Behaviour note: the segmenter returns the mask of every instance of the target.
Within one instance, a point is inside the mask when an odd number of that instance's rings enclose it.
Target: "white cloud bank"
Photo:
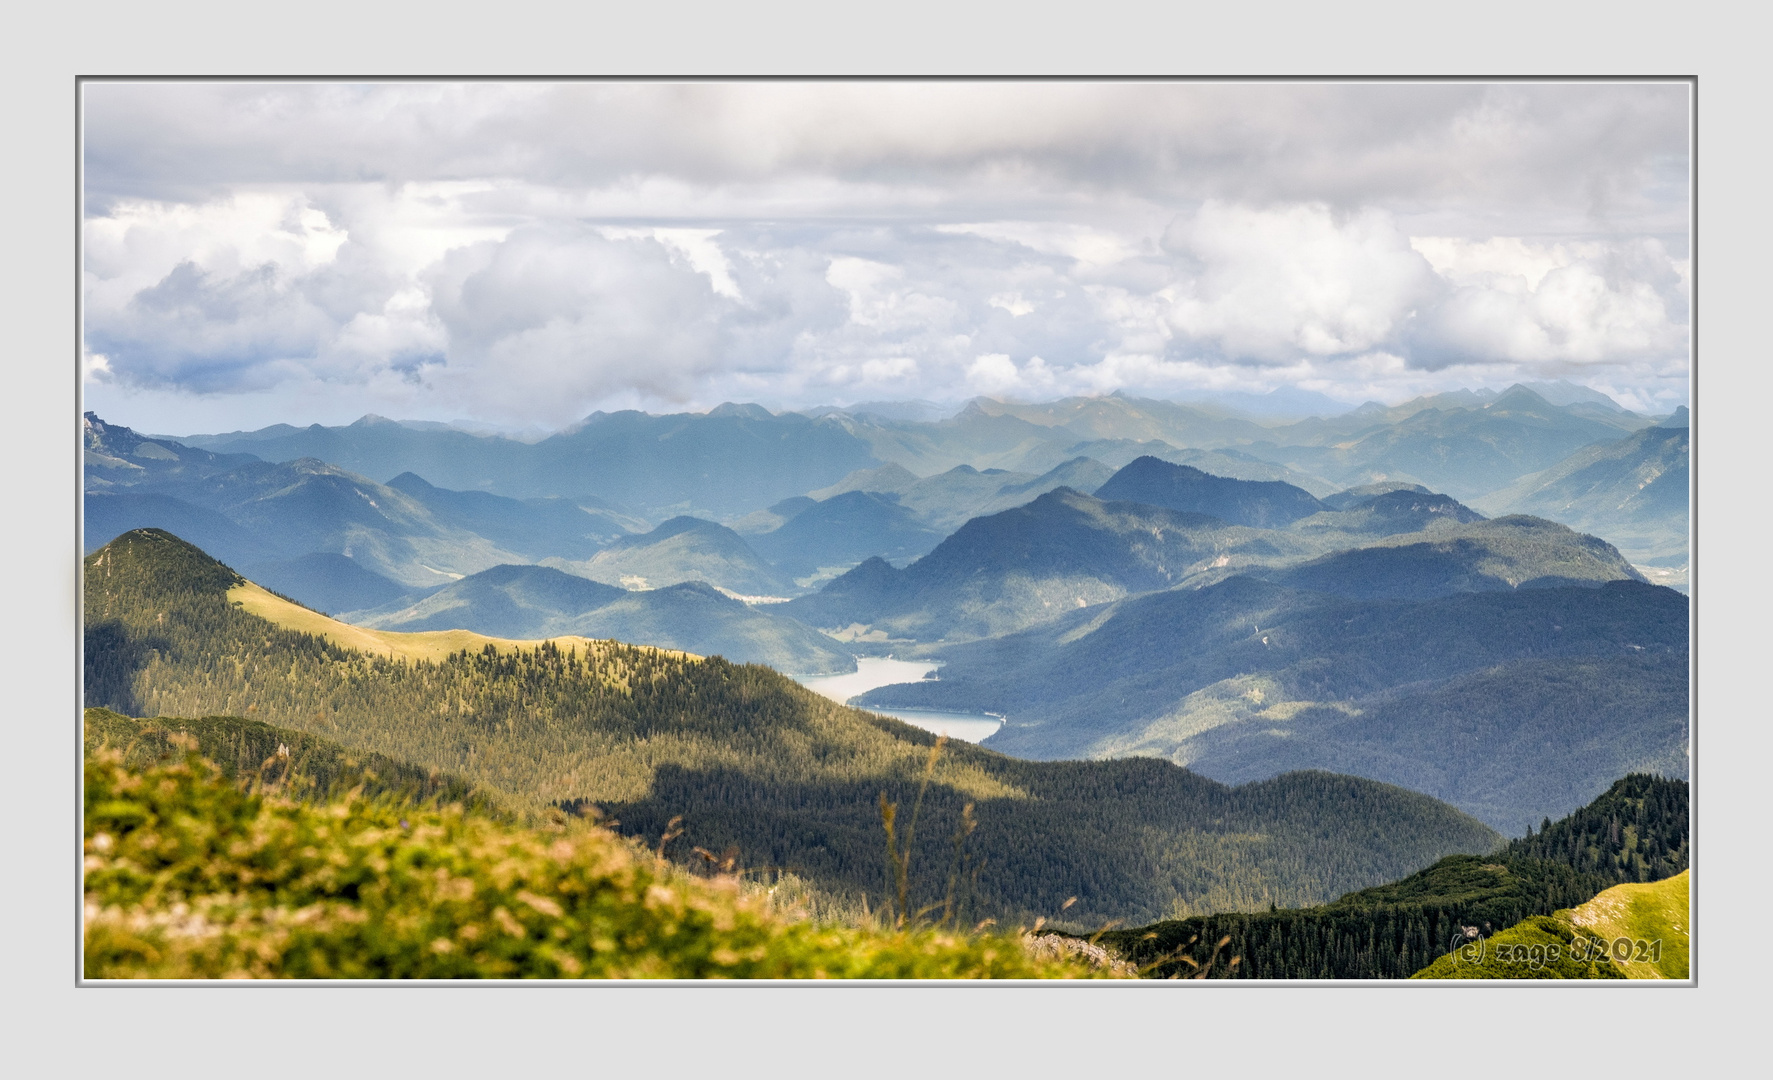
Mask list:
[[[559,426],[601,406],[702,407],[730,398],[790,407],[888,397],[938,398],[1300,386],[1351,401],[1525,377],[1571,377],[1646,408],[1685,400],[1690,298],[1685,246],[1684,87],[1172,87],[1040,85],[643,87],[240,88],[157,84],[90,88],[85,272],[88,397],[144,410],[158,429],[234,426],[226,417],[338,421],[372,409],[397,415]]]

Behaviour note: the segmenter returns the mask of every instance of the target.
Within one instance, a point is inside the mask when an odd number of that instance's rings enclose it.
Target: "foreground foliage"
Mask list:
[[[790,920],[773,911],[763,894],[746,894],[734,878],[692,878],[604,830],[577,822],[542,830],[515,826],[457,808],[429,809],[391,795],[302,802],[231,780],[196,753],[143,768],[130,767],[119,750],[102,747],[88,755],[85,774],[85,973],[88,978],[292,977],[297,978],[989,978],[1086,977],[1100,972],[1076,961],[1032,956],[1017,936],[977,936],[928,930],[887,933]]]

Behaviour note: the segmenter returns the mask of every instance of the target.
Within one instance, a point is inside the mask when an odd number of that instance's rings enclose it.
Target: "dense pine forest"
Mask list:
[[[219,768],[223,777],[239,782],[275,784],[285,796],[313,802],[355,790],[359,795],[438,805],[459,805],[473,812],[509,819],[519,816],[506,799],[491,790],[446,773],[420,768],[378,753],[351,751],[333,741],[307,733],[238,717],[215,716],[169,720],[135,719],[104,708],[87,708],[84,717],[84,751],[89,756],[102,747],[118,752],[122,765],[142,769],[188,748]]]
[[[555,803],[594,808],[623,832],[655,842],[675,832],[666,852],[688,859],[697,847],[748,868],[792,870],[831,892],[875,898],[893,892],[882,822],[883,802],[897,809],[900,851],[909,851],[908,904],[921,909],[956,899],[970,916],[1007,921],[1059,914],[1078,926],[1317,902],[1404,874],[1453,852],[1487,852],[1501,839],[1477,821],[1425,796],[1365,780],[1307,771],[1233,789],[1158,760],[1040,763],[1015,760],[969,745],[946,745],[907,724],[830,703],[767,668],[604,642],[529,646],[492,642],[432,659],[380,655],[277,626],[228,600],[243,583],[234,572],[166,532],[137,529],[86,560],[86,702],[135,717],[241,716],[456,777],[533,813]]]
[[[1248,914],[1219,914],[1106,933],[1101,939],[1158,978],[1199,975],[1212,958],[1210,977],[1285,979],[1407,978],[1449,951],[1454,936],[1462,927],[1475,926],[1487,934],[1582,903],[1613,885],[1663,880],[1687,869],[1690,836],[1688,782],[1639,774],[1624,777],[1588,806],[1487,856],[1456,855],[1392,884],[1359,891],[1322,906]]]

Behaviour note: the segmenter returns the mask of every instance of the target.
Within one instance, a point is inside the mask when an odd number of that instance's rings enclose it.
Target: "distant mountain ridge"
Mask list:
[[[1174,510],[1215,516],[1231,524],[1262,528],[1279,528],[1329,508],[1303,489],[1278,481],[1245,481],[1211,475],[1189,466],[1177,465],[1147,455],[1137,459],[1114,474],[1094,493],[1103,500],[1142,503]]]
[[[1134,503],[1105,501],[1062,487],[1019,507],[971,520],[924,557],[901,571],[872,559],[831,582],[818,593],[786,604],[788,613],[812,625],[829,628],[866,624],[888,637],[926,640],[975,638],[1010,632],[1071,610],[1177,584],[1222,559],[1228,567],[1235,556],[1284,554],[1288,536],[1230,525],[1220,519]],[[1304,555],[1311,549],[1297,542],[1290,553]]]
[[[1276,429],[1243,447],[1246,453],[1337,482],[1353,484],[1392,479],[1421,484],[1463,500],[1474,500],[1525,475],[1548,467],[1584,446],[1614,440],[1652,424],[1647,418],[1587,401],[1557,406],[1520,384],[1489,398],[1466,391],[1419,400],[1396,408],[1363,408],[1328,420],[1312,419]]]
[[[1689,490],[1689,433],[1686,427],[1657,425],[1620,439],[1586,447],[1550,468],[1521,478],[1511,485],[1477,500],[1478,507],[1493,512],[1533,513],[1606,537],[1636,561],[1662,564],[1684,562],[1687,546]]]
[[[766,563],[742,536],[717,522],[689,516],[678,516],[666,521],[647,533],[623,536],[584,561],[550,558],[543,563],[612,585],[635,589],[653,589],[696,579],[744,596],[784,597],[798,591],[792,582]]]
[[[757,406],[730,406],[704,414],[651,415],[638,412],[594,413],[578,424],[534,443],[451,430],[418,429],[371,416],[341,428],[320,426],[193,439],[194,444],[218,451],[245,451],[276,462],[314,456],[363,475],[392,477],[409,470],[442,487],[460,491],[483,491],[514,498],[593,496],[652,516],[695,510],[718,515],[738,514],[831,483],[852,470],[876,465],[866,444],[850,435],[836,417],[814,420],[796,413],[773,415]]]
[[[495,637],[530,640],[567,636],[610,639],[707,655],[721,655],[736,663],[760,663],[797,675],[840,673],[856,670],[853,655],[836,642],[765,607],[750,607],[697,580],[646,591],[631,591],[542,566],[504,564],[437,589],[416,602],[402,600],[378,609],[347,614],[347,621],[372,629],[405,632],[463,629]]]

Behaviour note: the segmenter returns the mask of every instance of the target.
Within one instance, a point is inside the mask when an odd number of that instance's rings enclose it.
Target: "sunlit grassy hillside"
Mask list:
[[[874,931],[797,920],[773,909],[766,893],[744,890],[735,877],[695,878],[601,828],[567,819],[540,829],[507,824],[457,807],[432,808],[391,796],[370,799],[355,793],[313,804],[284,797],[276,786],[234,781],[194,752],[137,769],[118,750],[102,746],[88,756],[85,773],[85,974],[87,978],[1065,978],[1112,974],[1112,970],[1029,953],[1019,934],[977,935],[942,930]]]

